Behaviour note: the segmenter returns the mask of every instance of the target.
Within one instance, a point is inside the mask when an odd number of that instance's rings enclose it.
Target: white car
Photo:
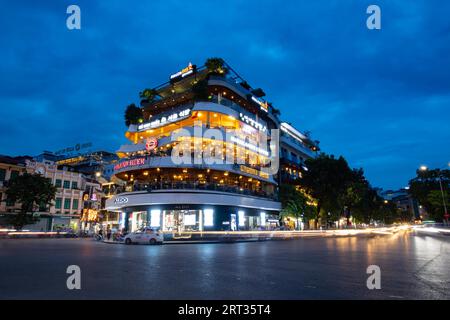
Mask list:
[[[124,241],[127,245],[135,243],[154,244],[162,244],[163,242],[163,234],[160,232],[150,228],[144,228],[144,229],[134,232],[133,232],[129,234],[124,237]]]

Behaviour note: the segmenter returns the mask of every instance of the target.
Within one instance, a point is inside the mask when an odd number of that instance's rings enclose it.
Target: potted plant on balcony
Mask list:
[[[128,105],[125,112],[125,122],[126,126],[135,125],[143,122],[143,114],[142,109],[138,107],[133,103],[129,105]]]
[[[205,63],[205,65],[209,73],[209,74],[218,75],[226,75],[228,72],[228,68],[225,67],[225,63],[223,59],[222,58],[218,58],[212,57],[214,58],[208,58]]]
[[[150,103],[154,102],[157,95],[157,91],[153,89],[149,89],[147,88],[140,92],[139,95],[141,99],[141,105],[143,104]]]

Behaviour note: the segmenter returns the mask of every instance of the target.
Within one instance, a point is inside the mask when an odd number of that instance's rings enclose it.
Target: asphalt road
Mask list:
[[[186,244],[154,246],[138,245],[128,246],[102,243],[87,239],[46,239],[0,240],[0,299],[47,299],[287,299],[450,299],[450,238],[439,238],[415,235],[409,231],[394,235],[373,237],[322,238],[248,243],[200,244]],[[78,265],[81,269],[81,290],[68,290],[66,286],[67,277],[66,270],[69,265]],[[378,265],[381,269],[381,290],[368,290],[366,284],[367,277],[366,269],[369,265]]]

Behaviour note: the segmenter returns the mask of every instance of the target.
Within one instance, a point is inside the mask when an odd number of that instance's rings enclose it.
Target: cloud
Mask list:
[[[70,31],[65,27],[66,11],[69,1],[40,3],[30,1],[8,2],[0,14],[0,60],[0,154],[35,154],[45,149],[55,150],[82,141],[93,141],[96,147],[115,151],[124,141],[123,109],[129,102],[138,102],[138,91],[167,81],[169,75],[190,61],[200,64],[209,56],[222,56],[253,86],[264,88],[268,99],[282,112],[282,116],[301,130],[311,130],[325,152],[344,155],[353,166],[363,166],[372,184],[389,188],[401,187],[413,175],[417,165],[425,163],[431,166],[445,164],[450,158],[448,121],[450,117],[450,25],[444,13],[450,10],[450,3],[443,1],[378,1],[382,11],[382,31],[369,31],[365,26],[367,3],[359,1],[328,1],[324,2],[274,1],[136,1],[106,1],[98,2],[78,0],[82,15],[82,30]]]

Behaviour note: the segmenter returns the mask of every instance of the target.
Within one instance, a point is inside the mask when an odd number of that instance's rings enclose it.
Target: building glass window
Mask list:
[[[62,203],[62,199],[60,198],[56,198],[55,204],[55,208],[57,209],[61,209]]]
[[[66,179],[63,184],[63,187],[66,189],[70,189],[70,181],[66,181]]]
[[[6,170],[4,169],[0,169],[0,181],[4,181],[6,176]]]
[[[78,210],[79,200],[77,199],[73,199],[72,205],[72,209],[74,210]]]
[[[72,189],[78,189],[78,186],[77,181],[73,181],[72,184]]]
[[[60,179],[56,179],[55,182],[55,187],[60,188],[62,185],[62,180]]]
[[[71,199],[64,199],[64,209],[70,209],[71,201]]]

